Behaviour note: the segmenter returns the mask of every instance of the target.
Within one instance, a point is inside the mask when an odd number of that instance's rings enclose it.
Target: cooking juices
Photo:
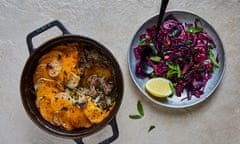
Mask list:
[[[80,44],[76,42],[68,43],[55,46],[47,53],[40,58],[37,67],[33,76],[33,80],[36,97],[36,107],[38,108],[41,115],[45,120],[54,125],[62,127],[68,131],[78,128],[88,128],[102,122],[107,117],[114,106],[117,95],[116,90],[115,72],[114,71],[109,60],[98,52],[86,44]]]

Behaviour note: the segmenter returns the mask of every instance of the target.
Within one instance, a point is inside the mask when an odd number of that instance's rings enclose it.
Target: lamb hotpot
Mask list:
[[[69,138],[74,139],[76,143],[83,143],[82,138],[90,135],[97,132],[102,129],[108,125],[110,125],[112,128],[113,135],[102,142],[103,143],[110,143],[118,137],[118,129],[116,121],[116,115],[121,104],[124,89],[122,72],[118,63],[116,59],[110,51],[105,47],[93,39],[78,35],[73,35],[66,29],[62,23],[57,20],[55,20],[43,26],[27,35],[27,42],[28,48],[30,55],[25,64],[21,77],[20,87],[22,102],[26,112],[33,122],[39,127],[43,130],[51,134],[65,138]],[[95,49],[101,54],[105,56],[110,62],[115,72],[116,78],[116,89],[118,94],[115,105],[108,116],[100,123],[89,128],[80,128],[69,131],[65,130],[61,127],[55,126],[46,121],[41,115],[35,103],[36,97],[34,93],[33,82],[33,75],[36,68],[38,64],[39,59],[45,54],[51,50],[54,46],[65,43],[70,43],[75,42],[88,45],[94,49]],[[35,49],[33,45],[32,39],[40,34],[45,31],[53,27],[57,27],[62,31],[63,35],[53,38],[45,42]]]

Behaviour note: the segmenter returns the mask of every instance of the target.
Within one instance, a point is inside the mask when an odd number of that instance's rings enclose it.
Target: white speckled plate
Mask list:
[[[191,100],[186,99],[182,100],[186,96],[186,92],[182,93],[181,97],[173,96],[160,101],[154,98],[147,93],[144,89],[145,82],[149,79],[147,78],[141,79],[136,76],[135,73],[136,58],[135,58],[133,50],[133,46],[135,46],[138,44],[139,38],[140,35],[146,32],[145,29],[153,25],[156,25],[157,21],[157,15],[152,17],[145,22],[137,31],[133,37],[130,46],[128,53],[128,61],[130,74],[133,80],[137,87],[142,93],[144,96],[154,103],[158,105],[159,105],[172,108],[183,108],[192,106],[201,102],[208,98],[215,91],[221,80],[223,76],[225,60],[225,54],[221,40],[216,32],[213,27],[202,18],[190,12],[182,11],[168,11],[170,12],[166,12],[165,16],[169,15],[171,14],[181,22],[194,23],[194,22],[196,18],[200,20],[201,27],[203,27],[206,32],[213,38],[216,44],[216,48],[214,52],[218,54],[219,60],[219,68],[215,70],[212,76],[212,77],[207,83],[204,90],[204,94],[202,94],[200,98],[197,98],[193,96]]]

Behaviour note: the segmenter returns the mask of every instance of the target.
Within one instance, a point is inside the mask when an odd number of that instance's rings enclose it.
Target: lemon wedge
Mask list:
[[[159,77],[158,78],[154,78],[150,79],[146,82],[145,87],[146,91],[153,96],[160,98],[164,98],[171,95],[173,92],[171,85],[172,85],[171,81],[167,79]]]

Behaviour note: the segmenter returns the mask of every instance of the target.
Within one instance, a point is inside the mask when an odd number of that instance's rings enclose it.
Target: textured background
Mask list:
[[[127,54],[132,37],[140,25],[148,18],[158,12],[159,6],[159,1],[155,0],[55,0],[48,1],[31,0],[0,0],[0,7],[0,75],[0,144],[7,144],[17,143],[22,144],[75,144],[72,140],[59,138],[48,134],[40,129],[29,119],[22,106],[19,89],[21,73],[28,56],[26,41],[26,35],[35,29],[55,19],[60,20],[72,33],[90,37],[100,42],[108,48],[115,55],[121,66],[124,75],[125,85],[125,89],[124,98],[120,109],[117,118],[120,135],[114,143],[119,144],[125,143],[130,144],[136,143],[141,144],[174,144],[185,143],[204,144],[208,143],[215,144],[239,143],[240,139],[240,100],[239,96],[240,92],[240,61],[238,56],[240,52],[240,0],[170,0],[168,10],[177,9],[191,11],[207,20],[216,30],[222,39],[226,54],[226,65],[225,74],[221,84],[217,90],[208,100],[203,103],[191,108],[179,110],[174,110],[163,108],[157,108],[147,101],[134,85],[129,75],[127,60]],[[89,137],[83,140],[87,143],[96,143],[111,134],[109,127]],[[128,118],[129,114],[136,113],[136,104],[138,99],[142,101],[145,112],[144,118],[139,120],[132,120]],[[46,40],[60,34],[57,29],[53,29],[34,39],[34,45],[37,46]],[[151,133],[146,132],[151,124],[156,125],[156,127]]]

